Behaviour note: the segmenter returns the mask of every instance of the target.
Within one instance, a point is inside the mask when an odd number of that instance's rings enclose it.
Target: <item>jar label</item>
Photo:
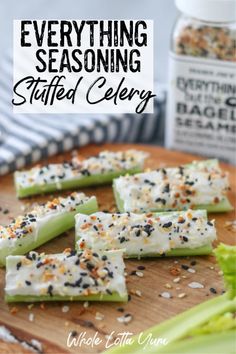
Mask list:
[[[169,64],[169,85],[165,141],[167,147],[211,157],[217,157],[235,164],[236,160],[236,69],[236,63],[219,60],[213,60],[202,58],[197,58],[170,53]]]

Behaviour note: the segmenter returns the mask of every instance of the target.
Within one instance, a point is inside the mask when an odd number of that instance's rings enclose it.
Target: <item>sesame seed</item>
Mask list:
[[[62,312],[65,313],[69,312],[70,309],[68,305],[67,307],[66,305],[62,307]]]
[[[34,321],[35,317],[36,316],[32,313],[30,313],[28,319],[29,317],[29,321],[32,322]]]
[[[174,284],[175,283],[179,283],[180,281],[180,277],[176,277],[178,278],[173,279]]]
[[[188,288],[189,287],[193,289],[204,288],[204,285],[198,282],[192,282],[188,284]]]
[[[103,316],[105,315],[99,312],[96,312],[95,319],[98,320],[103,320],[105,316]]]
[[[136,275],[139,277],[143,277],[144,275],[142,272],[138,271],[137,270]]]
[[[196,270],[192,268],[189,268],[186,270],[190,273],[196,273]]]
[[[168,299],[172,298],[172,297],[171,293],[167,292],[163,292],[159,295],[162,297]]]

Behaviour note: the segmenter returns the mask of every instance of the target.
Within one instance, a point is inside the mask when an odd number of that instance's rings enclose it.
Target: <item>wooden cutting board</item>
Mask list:
[[[0,269],[0,326],[3,325],[11,331],[17,338],[28,342],[32,339],[36,339],[42,344],[44,353],[98,353],[103,351],[106,345],[112,343],[106,338],[113,332],[115,338],[121,338],[124,332],[138,333],[153,325],[158,323],[216,295],[211,292],[210,288],[216,289],[217,294],[221,294],[223,287],[222,278],[217,267],[213,256],[208,257],[174,258],[165,259],[133,260],[126,261],[128,274],[140,265],[144,266],[143,277],[133,275],[127,275],[127,284],[131,299],[127,304],[117,303],[93,303],[86,309],[82,303],[45,303],[43,307],[36,303],[32,308],[25,304],[14,304],[8,305],[3,301],[5,269]],[[141,149],[150,153],[146,167],[155,168],[183,164],[199,158],[183,153],[170,151],[152,146],[118,145],[108,145],[101,146],[88,146],[79,150],[79,154],[85,157],[96,154],[102,150],[125,150],[129,148]],[[44,201],[52,196],[34,198],[20,201],[16,199],[12,174],[0,178],[0,224],[4,225],[10,222],[11,218],[23,213],[23,209],[34,202]],[[218,234],[218,240],[230,244],[235,244],[235,231],[230,227],[226,227],[225,222],[235,220],[235,212],[209,215],[211,219],[215,218]],[[97,188],[91,188],[83,190],[89,195],[96,195],[101,209],[116,210],[110,185]],[[40,252],[53,253],[59,252],[68,247],[73,247],[74,241],[74,232],[72,231],[46,244],[39,249]],[[101,343],[93,346],[80,343],[76,346],[69,348],[67,344],[68,333],[75,330],[79,335],[82,331],[86,339],[93,338],[96,333]],[[228,171],[232,190],[229,194],[231,202],[235,205],[236,195],[236,168],[223,163],[221,167]],[[18,344],[3,343],[0,339],[0,353],[27,353],[28,351]],[[131,314],[133,319],[127,325],[118,322],[117,317],[127,313]],[[71,157],[70,153],[51,158],[43,162],[60,162]],[[197,281],[204,285],[204,289],[192,289],[187,286],[191,281]],[[177,276],[171,274],[171,270],[174,266],[180,273],[180,283],[172,282]],[[197,272],[191,273],[181,268],[182,265],[188,265]],[[164,292],[169,292],[173,298],[167,299],[159,295]],[[104,316],[104,320],[95,319],[97,311]],[[65,313],[61,310],[65,304],[69,306],[69,311]],[[134,293],[137,290],[141,291],[141,298]],[[186,297],[181,298],[177,296],[182,293],[186,293]],[[119,308],[125,309],[123,313],[119,312]],[[196,265],[191,265],[192,260],[196,261]],[[7,208],[10,213],[4,213]],[[28,320],[33,316],[33,321]]]

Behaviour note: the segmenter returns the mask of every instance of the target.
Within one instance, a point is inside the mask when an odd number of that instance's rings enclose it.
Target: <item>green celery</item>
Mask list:
[[[218,333],[222,332],[226,330],[236,329],[236,321],[235,314],[234,314],[230,312],[226,312],[226,313],[219,315],[216,316],[212,318],[205,324],[200,327],[195,328],[191,331],[189,333],[190,336],[194,336],[201,335],[205,334]]]
[[[224,245],[226,244],[221,243],[214,251],[215,255],[220,266],[223,272],[224,276],[225,285],[229,292],[231,297],[232,297],[236,296],[236,246]]]
[[[124,258],[129,259],[135,258],[142,259],[140,258],[162,257],[175,257],[184,256],[182,257],[191,256],[208,255],[212,253],[212,245],[213,244],[209,243],[202,246],[194,248],[175,248],[165,252],[164,254],[159,253],[154,251],[149,253],[143,251],[142,253],[136,254],[138,253],[132,254],[128,253],[128,251],[124,251]],[[168,212],[170,211],[167,211],[163,212],[155,212],[152,216],[152,217],[156,217],[166,215],[172,215],[173,213],[178,216],[183,214],[184,213],[180,211]],[[75,225],[76,230],[75,235],[75,248],[81,250],[78,246],[78,242],[80,239],[85,237],[82,232],[77,230],[77,225]],[[207,221],[207,211],[202,209],[201,213],[201,217],[206,219]],[[121,248],[125,248],[122,243],[120,246]],[[195,215],[194,212],[192,212],[194,218]],[[90,248],[90,246],[85,246]]]
[[[6,262],[6,257],[9,255],[23,255],[49,241],[66,231],[70,229],[74,226],[74,217],[77,213],[81,213],[88,214],[98,211],[97,198],[93,197],[83,204],[76,206],[74,211],[62,213],[61,215],[56,216],[51,220],[45,224],[40,227],[38,231],[37,237],[33,238],[30,234],[23,238],[17,238],[14,247],[2,247],[0,250],[0,266],[5,266]]]
[[[166,354],[220,354],[224,353],[231,354],[235,354],[236,342],[236,335],[235,331],[231,330],[232,331],[227,331],[219,335],[219,334],[202,335],[200,336],[177,342],[172,343],[171,345],[167,345],[166,347],[162,347],[161,353]]]
[[[95,301],[116,302],[127,302],[128,300],[128,296],[126,295],[122,296],[117,293],[118,292],[113,292],[111,295],[107,294],[97,294],[85,296],[63,296],[55,295],[52,297],[49,295],[37,296],[21,295],[17,295],[13,296],[5,295],[5,301],[9,303],[16,302],[34,302],[55,301]]]
[[[165,253],[164,255],[159,253],[152,253],[136,256],[138,255],[125,255],[125,258],[131,259],[133,258],[137,258],[141,259],[142,258],[161,257],[163,258],[168,257],[180,257],[195,256],[208,255],[212,253],[212,246],[210,243],[209,245],[205,245],[201,247],[195,248],[183,248],[173,249]]]

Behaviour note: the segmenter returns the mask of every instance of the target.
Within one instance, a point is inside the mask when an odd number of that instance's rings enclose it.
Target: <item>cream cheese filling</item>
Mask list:
[[[109,294],[116,292],[122,296],[126,295],[126,288],[124,274],[124,263],[122,257],[122,251],[108,252],[101,254],[97,254],[87,251],[77,253],[73,251],[60,254],[46,255],[40,255],[32,251],[28,257],[24,256],[7,256],[6,284],[5,291],[7,295],[13,296],[17,295],[36,296],[49,295],[72,296],[96,294]]]

